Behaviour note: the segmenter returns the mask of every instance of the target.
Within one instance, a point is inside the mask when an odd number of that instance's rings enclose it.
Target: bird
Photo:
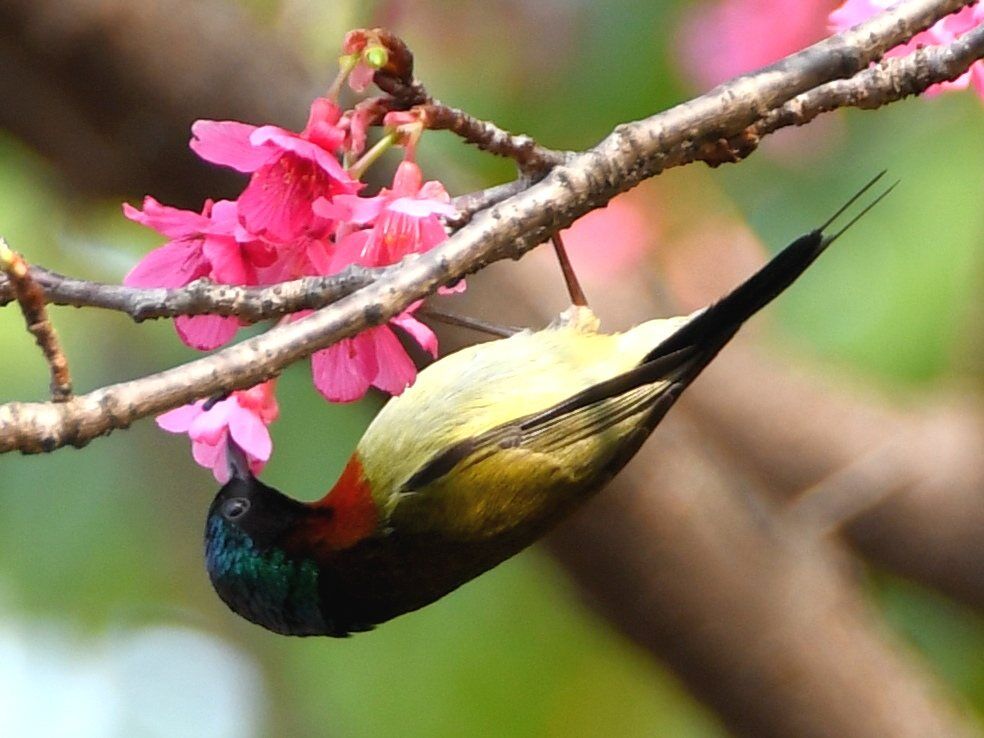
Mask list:
[[[890,192],[891,186],[834,234],[825,231],[885,173],[869,182],[821,226],[797,238],[746,281],[723,298],[688,316],[649,320],[623,333],[605,334],[586,305],[574,305],[548,327],[466,347],[427,366],[405,392],[389,400],[369,426],[334,486],[318,502],[300,502],[263,483],[251,472],[242,452],[230,438],[227,451],[231,476],[209,506],[205,529],[205,563],[214,590],[233,612],[277,634],[346,637],[428,605],[524,549],[600,490],[635,454],[683,392],[737,332],[743,323],[791,285],[825,249]]]

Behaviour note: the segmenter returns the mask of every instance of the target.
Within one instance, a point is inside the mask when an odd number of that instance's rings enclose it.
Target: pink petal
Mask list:
[[[368,224],[375,220],[386,205],[388,200],[385,196],[361,197],[355,195],[337,194],[329,201],[322,198],[314,203],[314,210],[320,215],[338,220],[345,220],[359,224]]]
[[[447,240],[447,234],[441,224],[436,218],[432,216],[420,221],[419,230],[419,242],[415,251],[421,252],[425,252]]]
[[[339,123],[342,116],[342,111],[338,104],[329,98],[323,97],[317,97],[312,102],[309,111],[309,117],[304,129],[300,135],[306,138],[310,138],[310,131],[321,126],[334,126]]]
[[[198,316],[180,316],[175,319],[175,326],[181,340],[187,345],[193,348],[204,351],[212,350],[223,345],[233,338],[240,325],[236,318],[213,315],[202,315]]]
[[[426,351],[436,358],[438,353],[438,342],[436,334],[427,326],[412,316],[411,312],[421,303],[417,303],[407,310],[390,320],[405,331]]]
[[[213,204],[210,212],[208,225],[202,232],[212,235],[217,235],[235,237],[239,227],[238,202],[229,200],[220,200]]]
[[[193,137],[189,144],[192,150],[204,160],[217,164],[230,167],[244,173],[253,172],[266,163],[276,152],[269,148],[251,144],[250,137],[257,127],[234,121],[197,120],[192,126]]]
[[[443,184],[435,180],[431,180],[424,183],[421,187],[418,193],[418,198],[436,201],[446,203],[451,203],[451,198]]]
[[[244,408],[240,408],[238,412],[233,413],[230,419],[229,430],[232,438],[247,455],[264,462],[269,459],[272,451],[272,441],[266,425],[255,415]]]
[[[255,281],[251,272],[243,257],[243,251],[239,243],[230,237],[223,237],[210,236],[205,239],[203,251],[211,266],[211,278],[217,282],[227,284],[248,284]]]
[[[297,157],[314,163],[327,174],[329,178],[336,186],[335,192],[356,192],[363,184],[352,179],[333,154],[314,143],[303,139],[297,135],[276,126],[265,126],[256,130],[249,140],[255,145],[267,145],[274,146]]]
[[[194,440],[213,445],[217,444],[224,436],[228,426],[229,418],[238,406],[234,398],[230,397],[214,403],[208,411],[204,410],[193,419],[187,434]]]
[[[453,217],[457,215],[457,209],[451,204],[435,200],[415,199],[408,197],[401,197],[390,202],[387,207],[389,210],[417,218],[422,218],[434,215],[439,215],[447,217]]]
[[[404,160],[398,167],[394,175],[392,191],[396,197],[415,197],[420,190],[423,180],[423,176],[419,166],[415,162]]]
[[[268,235],[279,241],[289,242],[304,234],[315,219],[311,204],[320,188],[316,169],[309,163],[288,155],[282,155],[272,164],[262,168],[254,174],[249,184],[239,198],[239,211],[244,224],[251,232],[261,235]]]
[[[228,483],[231,473],[227,460],[225,439],[226,435],[224,431],[221,439],[214,444],[209,444],[201,442],[192,442],[192,455],[196,462],[203,467],[211,468],[215,479],[222,484]]]
[[[311,271],[314,275],[327,275],[333,273],[331,269],[332,265],[333,250],[330,242],[318,239],[313,239],[308,241],[305,252],[308,262],[310,263]]]
[[[349,75],[348,81],[349,85],[354,92],[361,93],[373,82],[374,75],[376,70],[364,62],[359,61]]]
[[[159,427],[168,432],[175,433],[186,433],[194,420],[203,412],[202,407],[202,401],[197,402],[197,403],[176,408],[157,416],[156,422]]]
[[[128,203],[123,203],[123,211],[126,218],[150,228],[172,239],[179,239],[198,234],[203,229],[208,227],[210,223],[209,218],[198,213],[161,204],[153,198],[148,196],[144,200],[142,212]],[[210,204],[206,203],[206,209]]]
[[[330,152],[338,150],[344,142],[345,132],[338,124],[341,117],[341,110],[332,100],[325,98],[316,98],[311,105],[308,121],[300,136]]]
[[[272,244],[267,243],[260,240],[240,242],[241,248],[245,259],[255,268],[269,267],[275,262],[278,256],[278,249]]]
[[[386,326],[380,326],[365,331],[363,335],[369,334],[374,342],[376,355],[379,367],[372,385],[393,395],[401,394],[414,380],[416,376],[416,367],[395,334]]]
[[[209,264],[202,254],[200,242],[172,241],[146,254],[123,279],[124,285],[138,287],[179,287],[206,275],[209,270]]]
[[[276,380],[272,379],[254,386],[246,390],[236,391],[235,396],[238,404],[260,418],[264,424],[271,424],[279,415],[279,408],[275,393]]]
[[[326,349],[319,351],[312,355],[312,370],[315,386],[330,402],[350,402],[361,398],[367,391],[378,371],[374,341],[365,332],[353,338],[345,339]]]
[[[466,280],[463,277],[449,286],[442,286],[437,288],[437,294],[444,296],[463,293],[467,288]]]
[[[366,230],[349,233],[337,243],[331,259],[330,269],[327,273],[331,274],[338,273],[350,265],[355,264],[366,266],[377,266],[367,260],[367,246],[372,231]]]

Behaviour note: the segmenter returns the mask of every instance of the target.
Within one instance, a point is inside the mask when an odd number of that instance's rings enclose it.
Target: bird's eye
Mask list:
[[[235,520],[243,516],[250,509],[250,501],[245,498],[232,498],[225,501],[222,506],[221,510],[222,516],[231,521]]]

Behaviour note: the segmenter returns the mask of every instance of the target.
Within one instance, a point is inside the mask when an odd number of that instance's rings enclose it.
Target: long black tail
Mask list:
[[[896,186],[897,182],[885,190],[844,226],[832,234],[825,235],[824,231],[880,179],[886,172],[881,172],[856,193],[821,226],[795,240],[753,276],[726,296],[703,310],[652,350],[635,368],[585,389],[553,407],[524,419],[523,424],[531,425],[544,422],[605,399],[618,396],[643,385],[664,381],[669,383],[653,408],[649,425],[654,427],[683,391],[701,372],[736,333],[744,322],[791,285],[824,250],[879,202]]]
[[[719,350],[737,331],[744,322],[783,292],[809,267],[824,250],[879,202],[896,186],[897,182],[883,192],[845,225],[833,234],[825,235],[824,231],[842,214],[883,177],[884,171],[876,176],[847,201],[842,207],[821,226],[797,239],[785,248],[760,270],[725,297],[709,306],[654,349],[645,357],[642,364],[690,347],[713,349],[715,344]]]

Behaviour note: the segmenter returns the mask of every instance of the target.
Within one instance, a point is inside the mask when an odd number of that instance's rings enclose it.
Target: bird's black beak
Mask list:
[[[232,479],[247,481],[255,479],[250,469],[248,459],[245,453],[231,437],[227,437],[226,448],[227,462],[230,473]]]

